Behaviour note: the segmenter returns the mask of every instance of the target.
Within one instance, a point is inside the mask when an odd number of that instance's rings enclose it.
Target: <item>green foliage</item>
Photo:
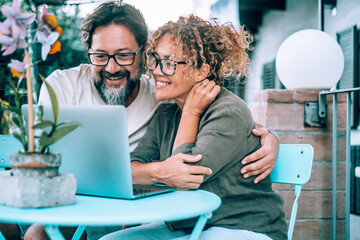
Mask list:
[[[61,51],[52,55],[48,55],[46,62],[41,61],[35,66],[35,74],[38,73],[44,76],[49,76],[55,69],[65,69],[77,66],[82,63],[88,63],[87,54],[87,50],[80,40],[79,36],[82,19],[78,17],[79,11],[78,6],[71,6],[72,14],[69,14],[65,8],[69,8],[69,6],[61,5],[63,6],[48,6],[48,12],[53,13],[58,17],[59,25],[63,28],[63,33],[59,39],[61,42]],[[7,66],[11,59],[22,59],[23,55],[22,51],[17,50],[15,53],[10,56],[0,56],[0,99],[6,100],[10,102],[10,105],[15,105],[13,98],[16,98],[14,91],[10,91],[12,88],[6,79],[10,78],[10,72]],[[4,116],[4,110],[0,108],[0,119],[2,126],[0,126],[0,134],[7,134],[8,132]],[[34,43],[33,56],[35,62],[41,58],[41,47]],[[39,93],[40,87],[43,83],[40,78],[37,78],[35,88],[37,93]],[[12,4],[12,0],[0,0],[0,6],[5,4],[10,5]],[[28,11],[30,9],[24,0],[20,6]],[[0,14],[0,22],[5,20],[4,14]],[[39,10],[42,6],[38,6]]]
[[[49,84],[45,80],[42,76],[41,77],[49,93],[52,105],[53,117],[54,121],[46,120],[42,120],[42,114],[43,110],[41,105],[38,110],[41,112],[39,122],[33,126],[34,131],[35,129],[41,130],[41,134],[38,138],[38,144],[37,148],[40,153],[49,153],[49,147],[68,134],[74,130],[78,127],[83,125],[81,123],[73,121],[67,121],[62,123],[58,123],[58,119],[59,109],[58,103],[55,92]]]
[[[58,38],[61,42],[61,51],[58,52],[52,55],[48,55],[46,61],[39,61],[41,58],[41,47],[38,43],[33,45],[33,62],[40,62],[35,66],[38,70],[38,73],[44,76],[50,75],[54,70],[61,69],[65,69],[77,66],[82,63],[88,63],[87,54],[87,49],[82,43],[79,36],[81,31],[80,28],[82,20],[79,16],[79,7],[75,6],[57,5],[53,6],[49,5],[47,9],[48,13],[53,13],[58,17],[59,25],[63,30],[63,34]],[[4,77],[9,75],[9,72],[6,66],[10,61],[10,59],[22,59],[22,51],[18,50],[10,56],[1,56],[0,61],[0,67],[7,70],[5,71],[0,71],[0,81],[3,81]],[[4,4],[11,5],[13,0],[0,0],[0,7]],[[37,77],[37,92],[39,91],[42,83],[41,79]],[[5,99],[5,94],[0,87],[0,98]],[[26,4],[22,4],[22,8],[29,10],[29,6]],[[0,13],[0,22],[4,21],[5,17]],[[70,15],[66,8],[73,10],[73,11]],[[42,6],[38,6],[39,10]]]
[[[40,76],[44,82],[45,86],[46,86],[50,96],[52,106],[53,114],[53,121],[47,120],[42,120],[43,107],[39,106],[37,110],[41,112],[40,119],[38,119],[38,123],[33,126],[33,130],[40,130],[41,132],[40,136],[34,136],[38,139],[35,152],[40,153],[49,153],[51,145],[55,143],[74,130],[78,127],[83,125],[81,123],[73,121],[66,121],[58,124],[58,120],[59,108],[58,103],[55,92],[49,84],[45,81],[44,77]],[[22,114],[20,102],[20,95],[18,89],[13,82],[9,78],[9,83],[14,91],[15,97],[15,106],[10,105],[6,102],[0,99],[0,108],[11,112],[9,122],[11,125],[11,133],[14,137],[20,141],[23,147],[23,151],[26,152],[29,150],[29,146],[27,132],[25,126],[24,118]]]
[[[20,97],[19,90],[15,85],[10,78],[6,78],[9,80],[9,84],[13,90],[15,98],[15,105],[13,106],[6,102],[5,102],[0,99],[0,105],[2,109],[11,112],[9,121],[5,124],[11,124],[10,129],[13,129],[12,130],[11,134],[17,139],[21,142],[24,151],[28,151],[28,139],[26,133],[24,118],[22,117],[20,101]]]

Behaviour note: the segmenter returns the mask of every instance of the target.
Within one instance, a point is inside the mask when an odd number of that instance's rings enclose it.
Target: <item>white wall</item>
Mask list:
[[[302,29],[314,28],[318,28],[317,11],[317,0],[304,0],[300,1],[296,0],[286,0],[286,11],[277,10],[269,11],[263,15],[263,23],[259,29],[257,35],[255,35],[256,43],[256,47],[253,54],[251,69],[246,85],[246,94],[245,98],[250,107],[252,104],[252,98],[253,94],[261,89],[262,65],[275,59],[277,51],[284,40],[290,35]]]
[[[255,37],[257,41],[253,56],[250,74],[247,80],[245,100],[251,105],[252,103],[254,92],[259,91],[261,87],[261,77],[263,64],[271,61],[275,59],[277,51],[284,40],[293,33],[303,29],[312,28],[318,29],[318,0],[286,0],[286,11],[275,10],[266,12],[263,16],[263,23]],[[325,31],[335,38],[337,32],[344,30],[356,24],[360,27],[360,0],[337,0],[337,15],[332,17],[330,9],[325,9]]]
[[[263,16],[263,22],[258,32],[255,36],[256,40],[256,47],[253,54],[251,70],[246,83],[246,92],[245,99],[250,107],[253,105],[253,95],[261,89],[261,77],[263,64],[271,61],[275,59],[277,51],[284,40],[293,33],[303,29],[312,28],[318,29],[318,0],[286,0],[286,11],[274,10],[266,12]],[[336,32],[340,32],[354,25],[360,26],[360,0],[337,0],[336,15],[332,16],[330,9],[325,9],[324,18],[325,31],[336,39]],[[352,132],[351,145],[360,145],[360,130],[356,130]]]
[[[223,1],[218,1],[213,4],[211,8],[211,17],[217,18],[219,22],[223,24],[227,22],[231,22],[236,28],[240,25],[239,18],[239,5],[237,0],[221,0]]]

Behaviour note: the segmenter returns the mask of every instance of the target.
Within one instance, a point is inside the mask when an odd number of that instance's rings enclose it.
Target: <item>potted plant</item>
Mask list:
[[[11,171],[0,171],[0,204],[22,207],[45,207],[75,203],[76,179],[72,174],[59,174],[58,169],[61,163],[61,153],[51,153],[50,146],[82,124],[75,122],[68,122],[58,123],[59,108],[56,96],[50,85],[41,77],[48,90],[51,99],[53,114],[53,121],[43,119],[43,107],[38,105],[34,124],[34,95],[33,87],[35,80],[32,67],[40,61],[33,61],[32,54],[33,44],[41,45],[41,61],[45,61],[48,54],[53,54],[60,50],[61,43],[58,39],[63,30],[58,25],[58,20],[56,16],[48,13],[44,5],[41,17],[37,18],[37,14],[29,12],[21,13],[20,0],[14,0],[11,7],[3,4],[1,11],[6,18],[5,22],[0,22],[0,42],[2,55],[9,55],[22,48],[25,56],[23,61],[14,60],[8,65],[13,76],[19,79],[16,85],[10,78],[9,82],[15,96],[15,105],[13,106],[0,99],[0,105],[5,111],[10,112],[9,121],[10,134],[20,141],[22,145],[22,150],[10,155]],[[28,108],[27,127],[21,110],[20,95],[20,85],[25,78]],[[7,187],[1,190],[1,185]],[[34,30],[32,25],[38,26]]]

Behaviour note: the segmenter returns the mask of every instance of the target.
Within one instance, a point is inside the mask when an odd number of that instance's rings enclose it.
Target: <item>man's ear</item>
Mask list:
[[[210,71],[210,65],[208,64],[203,64],[198,70],[197,78],[197,82],[204,80],[206,78],[207,78],[208,75]]]

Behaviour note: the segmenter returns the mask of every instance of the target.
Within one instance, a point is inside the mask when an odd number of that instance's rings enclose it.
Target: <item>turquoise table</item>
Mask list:
[[[86,226],[96,226],[100,225],[104,226],[117,225],[123,224],[127,225],[156,222],[159,221],[173,221],[197,217],[199,218],[195,227],[191,235],[190,239],[198,239],[208,219],[212,217],[212,212],[220,206],[221,202],[220,198],[216,194],[201,190],[193,191],[178,191],[135,200],[126,200],[107,198],[84,196],[77,195],[76,200],[76,204],[56,207],[35,209],[27,209],[4,206],[0,206],[0,222],[31,224],[36,223],[45,225],[47,233],[51,239],[64,239],[59,230],[57,225],[66,226],[79,226],[73,238],[74,239],[79,239],[83,232]],[[4,238],[0,232],[0,240]]]

